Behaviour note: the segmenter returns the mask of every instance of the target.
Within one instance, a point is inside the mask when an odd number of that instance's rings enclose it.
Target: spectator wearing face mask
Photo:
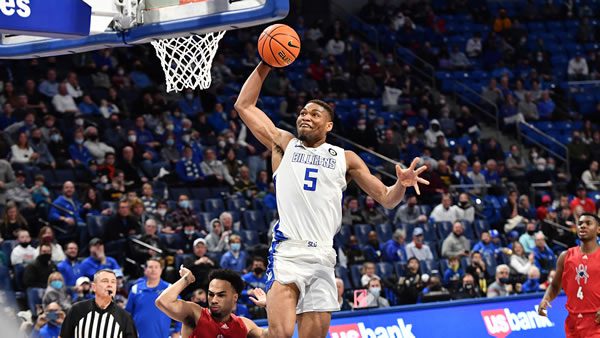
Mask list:
[[[196,230],[195,224],[185,224],[182,231],[177,234],[178,240],[175,241],[174,245],[170,246],[169,249],[175,249],[177,254],[182,254],[192,252],[193,248],[193,244],[196,239],[200,238],[199,234]]]
[[[363,219],[369,224],[375,225],[388,222],[388,218],[385,214],[381,209],[381,208],[371,196],[366,196],[365,201],[365,206],[362,212]]]
[[[69,146],[69,153],[70,157],[74,163],[75,166],[87,166],[90,161],[93,158],[92,155],[88,149],[84,144],[85,140],[82,130],[79,129],[74,132],[74,143]]]
[[[374,262],[380,262],[382,258],[383,251],[383,247],[379,240],[376,232],[372,230],[367,234],[367,242],[362,249],[365,255],[367,261]]]
[[[242,278],[246,284],[246,288],[242,292],[242,296],[245,301],[248,301],[248,296],[255,296],[253,291],[255,288],[266,289],[267,277],[265,273],[267,264],[266,260],[262,257],[258,256],[254,256],[252,260],[252,265],[250,266],[250,270],[246,274],[242,275]]]
[[[471,274],[467,273],[462,277],[462,285],[458,291],[453,294],[453,299],[464,299],[477,298],[481,297],[481,292],[479,288],[475,282],[474,278]]]
[[[211,180],[217,184],[220,185],[224,183],[228,184],[232,187],[235,183],[228,170],[226,166],[224,166],[222,161],[217,160],[215,152],[211,148],[207,148],[204,153],[204,161],[201,162],[200,167],[202,172],[205,176],[205,179]]]
[[[491,278],[487,269],[486,263],[485,263],[480,252],[475,251],[470,254],[471,259],[469,264],[466,269],[466,273],[471,275],[474,279],[476,284],[483,295],[487,292],[487,288]]]
[[[409,195],[405,204],[401,205],[396,212],[393,222],[395,224],[399,223],[402,224],[416,224],[418,218],[421,214],[421,210],[417,204],[417,197],[414,195]]]
[[[58,337],[60,334],[61,327],[66,315],[65,313],[59,304],[55,302],[45,305],[44,312],[40,315],[39,315],[31,333],[31,338],[51,338]]]
[[[221,268],[225,269],[229,269],[240,273],[244,272],[246,267],[246,262],[248,258],[248,255],[246,251],[242,249],[242,244],[241,237],[235,234],[230,236],[229,243],[230,249],[225,253],[221,259],[220,264]]]
[[[522,284],[522,293],[531,293],[535,292],[542,291],[541,287],[540,286],[540,271],[537,267],[533,266],[529,269],[527,276],[529,276],[528,277],[526,281]]]
[[[519,242],[522,244],[524,251],[528,254],[532,252],[534,247],[535,247],[535,238],[534,236],[537,228],[536,223],[532,222],[528,222],[526,226],[526,232],[522,234],[519,238]]]
[[[462,192],[459,196],[459,200],[457,205],[455,207],[455,211],[457,216],[457,220],[471,222],[473,222],[475,218],[475,209],[470,200],[468,194]]]
[[[23,286],[27,288],[46,288],[48,284],[48,278],[52,272],[57,271],[57,267],[51,260],[51,256],[52,248],[50,244],[42,243],[38,248],[39,254],[35,260],[26,266],[23,276]]]
[[[424,135],[425,137],[425,145],[430,148],[432,148],[436,147],[437,141],[439,136],[443,137],[444,139],[444,146],[448,148],[448,145],[444,134],[441,130],[440,124],[438,120],[437,119],[433,119],[430,123],[430,127],[426,130]]]
[[[496,267],[495,280],[489,287],[487,291],[487,297],[490,298],[502,296],[506,296],[513,292],[513,288],[510,282],[509,275],[510,269],[506,264],[501,264]]]
[[[64,282],[63,276],[58,272],[54,272],[49,275],[46,289],[42,298],[42,305],[45,307],[51,303],[56,302],[66,311],[70,310],[71,304],[70,298],[67,293],[67,289]]]
[[[414,240],[406,246],[406,258],[410,259],[414,257],[420,261],[427,260],[433,260],[434,258],[430,248],[427,244],[424,243],[424,233],[422,227],[416,227],[413,231],[412,235]]]
[[[114,153],[115,151],[113,147],[109,146],[105,143],[100,141],[99,138],[98,131],[96,127],[91,126],[85,129],[85,136],[87,140],[84,142],[84,146],[88,149],[93,158],[95,158],[98,164],[102,164],[105,158],[105,154],[109,152]]]
[[[382,296],[383,292],[380,278],[373,278],[369,280],[367,287],[369,295],[368,298],[368,303],[367,307],[385,308],[390,307],[389,301]]]
[[[399,278],[396,290],[396,293],[401,304],[416,304],[418,297],[429,277],[421,274],[419,260],[414,257],[408,260],[404,275]]]
[[[156,210],[153,216],[159,225],[162,233],[174,233],[174,232],[168,219],[169,210],[168,209],[168,205],[165,200],[158,201],[156,206]]]
[[[17,233],[17,239],[18,245],[13,248],[10,257],[12,266],[19,264],[26,264],[31,262],[35,259],[38,254],[36,250],[31,244],[31,238],[27,230],[19,230]]]
[[[200,223],[192,208],[191,209],[191,204],[187,195],[179,195],[177,207],[174,211],[170,213],[168,219],[170,224],[174,231],[182,231],[184,224],[195,224],[200,231],[204,231],[203,227],[200,227]]]

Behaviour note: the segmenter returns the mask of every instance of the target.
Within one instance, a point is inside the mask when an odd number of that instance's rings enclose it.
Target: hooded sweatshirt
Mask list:
[[[216,218],[210,221],[210,227],[209,225],[210,232],[205,238],[207,249],[210,252],[222,252],[228,249],[227,242],[226,243],[227,236],[221,237],[221,235],[215,233],[213,224],[220,221]]]

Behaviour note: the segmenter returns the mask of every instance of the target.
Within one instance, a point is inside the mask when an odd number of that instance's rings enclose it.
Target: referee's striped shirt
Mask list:
[[[134,323],[128,312],[118,306],[113,302],[105,309],[101,309],[96,303],[94,298],[74,304],[67,314],[61,328],[60,338],[137,338],[138,336]]]

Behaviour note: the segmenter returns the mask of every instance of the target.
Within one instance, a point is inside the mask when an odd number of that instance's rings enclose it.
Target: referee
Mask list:
[[[138,336],[134,323],[128,312],[116,305],[112,300],[117,288],[116,274],[111,270],[107,269],[101,269],[94,274],[94,278],[92,284],[92,289],[95,293],[95,298],[75,303],[67,314],[62,326],[59,338],[82,338],[86,337],[103,338],[110,338],[114,337],[125,338],[137,338]]]

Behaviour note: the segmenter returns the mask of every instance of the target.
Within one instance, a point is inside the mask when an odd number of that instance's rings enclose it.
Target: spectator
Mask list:
[[[8,199],[14,202],[18,205],[20,210],[24,210],[26,209],[33,210],[36,206],[32,198],[31,191],[25,184],[26,176],[24,171],[20,170],[15,175],[16,179],[15,183],[12,188],[7,191],[6,195]]]
[[[542,96],[537,105],[538,107],[538,111],[540,118],[540,119],[547,120],[551,119],[554,112],[556,106],[551,97],[550,98],[550,93],[547,89],[542,92]]]
[[[468,172],[468,177],[472,180],[473,184],[477,185],[484,186],[487,184],[486,178],[482,172],[481,171],[482,167],[480,162],[478,161],[474,161],[472,167],[472,171]],[[485,190],[485,187],[481,187],[483,188],[478,188],[474,189],[474,193],[478,194]]]
[[[348,266],[349,265],[362,264],[366,262],[366,258],[363,252],[360,247],[357,237],[355,235],[351,235],[349,239],[347,244],[343,248],[343,253],[346,257]],[[341,225],[344,226],[346,225]]]
[[[267,263],[264,257],[256,256],[252,259],[252,263],[250,267],[250,271],[243,275],[242,274],[242,278],[246,284],[245,288],[242,292],[242,296],[246,302],[248,300],[248,296],[254,296],[254,289],[259,288],[265,291],[267,282],[266,269]]]
[[[502,8],[498,11],[498,15],[495,19],[493,25],[493,31],[497,33],[506,33],[510,30],[512,26],[512,22],[511,20],[507,15],[506,9]]]
[[[365,196],[365,206],[362,211],[363,218],[367,224],[377,225],[378,224],[387,223],[388,219],[384,212],[382,211],[380,207],[376,202],[371,196]]]
[[[28,223],[24,217],[20,213],[16,203],[10,201],[7,203],[3,212],[2,222],[0,224],[0,235],[3,240],[12,240],[17,239],[18,234],[20,230],[29,230]]]
[[[595,191],[600,190],[598,172],[599,166],[598,161],[593,160],[590,164],[588,169],[582,173],[581,177],[582,185],[583,183],[588,190]]]
[[[489,285],[490,277],[485,261],[483,259],[481,252],[473,251],[470,256],[471,258],[470,262],[466,269],[466,273],[471,275],[482,294],[485,294]]]
[[[441,129],[439,121],[437,119],[433,119],[430,123],[429,130],[428,128],[425,132],[425,144],[427,147],[434,148],[436,145],[439,136],[446,137]],[[448,146],[447,141],[444,141],[444,145],[447,147]]]
[[[530,293],[542,291],[541,287],[540,286],[540,270],[536,267],[534,266],[529,269],[527,276],[528,277],[526,281],[522,284],[522,293]]]
[[[124,239],[139,232],[138,224],[134,216],[131,215],[131,210],[129,200],[121,200],[118,204],[117,213],[109,218],[106,222],[103,237],[103,241],[107,242],[112,242],[120,239]]]
[[[516,274],[523,276],[526,276],[528,272],[534,264],[534,255],[532,251],[527,255],[522,244],[518,241],[512,242],[512,253],[510,256],[510,263],[511,271]]]
[[[409,225],[416,224],[418,218],[421,214],[419,206],[417,204],[417,196],[412,194],[407,197],[406,203],[400,206],[396,212],[393,222],[395,224],[407,224]]]
[[[374,263],[372,262],[367,262],[363,263],[361,271],[362,275],[360,280],[362,288],[363,287],[368,287],[368,284],[370,280],[376,278],[376,279],[380,279],[380,277],[376,275],[376,268]]]
[[[423,289],[427,279],[424,280],[420,270],[420,264],[417,258],[414,257],[409,259],[406,265],[405,274],[399,278],[396,291],[401,304],[414,304],[417,302],[419,295]]]
[[[179,239],[175,241],[175,243],[170,246],[168,242],[169,249],[176,249],[176,254],[180,255],[181,254],[193,252],[193,244],[197,238],[200,238],[199,233],[194,229],[196,228],[195,224],[186,224],[181,232],[177,233]]]
[[[63,276],[58,272],[52,272],[48,277],[47,286],[44,292],[42,299],[42,304],[45,308],[51,303],[57,303],[67,312],[71,307],[71,303],[69,295],[67,293],[67,289],[64,282]]]
[[[496,246],[491,240],[490,232],[488,231],[481,231],[480,241],[476,243],[473,247],[472,251],[475,251],[480,252],[483,254],[491,255],[493,257],[495,254],[497,249],[500,249],[496,247]]]
[[[234,181],[223,162],[219,160],[217,160],[215,152],[211,148],[207,148],[204,153],[204,161],[201,161],[200,168],[206,179],[217,184],[228,184],[233,187]]]
[[[187,183],[198,184],[204,181],[204,175],[199,164],[193,161],[193,152],[191,146],[185,144],[183,152],[183,157],[177,162],[176,167],[176,171],[178,176],[180,180]]]
[[[160,278],[163,270],[162,264],[159,259],[151,258],[146,261],[144,272],[144,277],[132,286],[130,291],[125,310],[129,312],[138,330],[138,335],[140,338],[163,337],[169,337],[178,336],[181,329],[181,322],[175,322],[157,307],[154,304],[161,292],[171,285]]]
[[[535,237],[534,237],[536,230],[537,227],[535,222],[531,221],[527,223],[526,228],[526,232],[521,235],[519,239],[519,241],[522,245],[525,252],[526,253],[528,254],[532,252],[534,247],[535,247]]]
[[[79,267],[78,250],[78,244],[72,240],[65,245],[65,259],[57,264],[57,270],[60,272],[64,279],[65,284],[67,287],[71,287],[75,286],[76,282],[80,275]]]
[[[47,210],[51,201],[50,197],[50,193],[49,189],[45,185],[45,177],[42,175],[35,175],[34,180],[34,186],[30,189],[33,202],[37,208],[41,208],[43,210]]]
[[[241,236],[234,234],[229,237],[229,243],[230,249],[222,257],[220,263],[221,268],[226,269],[230,269],[239,273],[245,272],[246,264],[248,257],[247,252],[241,248],[242,245],[241,240]]]
[[[87,140],[84,143],[84,145],[92,156],[96,160],[98,164],[104,164],[105,155],[108,153],[114,153],[115,149],[112,147],[101,141],[100,142],[98,131],[96,127],[91,126],[86,129],[84,135]]]
[[[511,284],[509,284],[509,276],[510,270],[508,266],[504,264],[496,266],[495,282],[490,285],[487,291],[487,297],[490,298],[502,296],[506,296],[512,293],[513,289]]]
[[[84,144],[85,140],[82,131],[79,129],[74,132],[74,143],[69,146],[69,154],[72,160],[74,165],[79,166],[87,166],[88,164],[93,158],[87,147]]]
[[[94,187],[90,186],[85,189],[83,194],[82,211],[82,219],[84,215],[86,218],[88,215],[99,216],[108,216],[112,215],[113,210],[109,207],[103,208],[103,202],[97,191]]]
[[[80,263],[79,267],[80,271],[80,275],[88,278],[93,277],[96,272],[103,269],[109,269],[122,274],[121,268],[115,259],[111,257],[105,255],[104,245],[101,239],[97,238],[90,239],[89,246],[90,256],[85,259]]]
[[[51,260],[51,256],[52,248],[50,244],[42,243],[38,248],[38,257],[25,267],[23,275],[23,286],[26,288],[45,288],[48,283],[48,279],[51,273],[57,270],[56,265]]]
[[[449,289],[450,291],[455,292],[459,289],[461,285],[461,281],[465,273],[461,265],[459,256],[453,256],[448,259],[448,266],[444,272],[443,279],[443,286]]]
[[[13,170],[9,162],[3,159],[0,159],[0,205],[6,205],[6,192],[14,183],[15,179]]]
[[[475,209],[471,202],[468,193],[461,193],[459,196],[459,200],[458,205],[451,207],[455,209],[456,219],[457,220],[469,222],[473,222],[475,218]]]
[[[46,74],[46,78],[39,84],[38,88],[39,92],[43,95],[48,99],[52,99],[56,95],[58,94],[59,83],[56,80],[56,71],[53,69],[49,69]]]
[[[415,257],[420,261],[433,260],[434,258],[431,250],[429,246],[424,243],[424,239],[423,230],[420,226],[413,229],[413,241],[406,246],[406,258],[409,259]]]
[[[369,294],[367,307],[380,308],[385,308],[390,307],[388,300],[381,296],[382,292],[382,287],[380,278],[372,278],[368,283],[367,287]]]
[[[203,111],[202,104],[199,96],[194,95],[193,90],[188,88],[184,92],[181,99],[178,102],[179,110],[189,118],[193,118]]]
[[[406,261],[407,255],[405,248],[405,235],[404,230],[400,229],[396,229],[393,234],[391,239],[386,242],[383,246],[383,261],[387,262],[391,262]],[[414,235],[414,229],[413,232]]]
[[[482,52],[482,48],[481,33],[479,32],[475,32],[473,36],[467,41],[466,47],[466,51],[467,55],[471,58],[475,58],[480,56]]]
[[[181,154],[178,149],[176,145],[176,138],[174,134],[171,134],[166,137],[165,143],[162,147],[160,151],[160,155],[161,159],[167,162],[170,168],[174,168],[179,160],[181,159]]]
[[[366,97],[374,97],[378,96],[378,88],[375,79],[370,75],[371,68],[369,64],[365,64],[361,67],[359,75],[356,78],[356,87],[360,95]]]
[[[18,139],[16,143],[11,146],[11,163],[15,164],[28,165],[34,165],[37,161],[39,157],[39,154],[34,152],[33,148],[29,144],[28,137],[26,132],[20,132],[18,135]]]
[[[12,249],[10,258],[12,266],[19,264],[27,264],[31,262],[36,258],[37,252],[35,248],[31,246],[31,238],[27,230],[19,230],[17,233],[17,239],[18,245]]]
[[[225,232],[230,232],[234,234],[239,234],[239,230],[241,229],[241,225],[239,221],[234,223],[233,216],[230,212],[226,211],[223,211],[219,216],[219,220]]]
[[[73,97],[68,93],[67,86],[64,82],[59,84],[58,88],[58,92],[52,99],[52,103],[54,107],[55,111],[65,116],[73,116],[79,112],[78,108]]]
[[[534,255],[534,264],[539,270],[541,274],[544,278],[548,275],[549,271],[554,268],[556,261],[556,256],[548,246],[546,243],[544,234],[541,232],[535,233],[535,246],[532,251]]]
[[[172,252],[176,250],[169,250],[163,243],[157,234],[157,224],[155,220],[149,217],[144,223],[144,232],[142,235],[136,236],[138,240],[162,251],[162,253],[135,243],[132,243],[132,249],[135,260],[141,265],[146,261],[153,258],[158,259],[165,257]]]
[[[458,221],[454,222],[452,227],[452,231],[446,238],[443,242],[442,247],[442,255],[445,259],[453,256],[468,256],[470,251],[470,242],[468,238],[464,235],[464,227],[462,223]]]
[[[204,231],[204,227],[201,226],[199,221],[193,210],[188,196],[186,195],[179,195],[177,207],[174,211],[169,214],[168,219],[171,226],[175,231],[181,231],[186,224],[194,224],[198,230]]]
[[[532,95],[529,91],[524,94],[524,100],[520,101],[518,105],[518,112],[522,114],[527,121],[536,121],[540,119],[540,116],[538,112],[538,107],[533,101]]]
[[[348,300],[344,298],[344,294],[345,288],[343,280],[339,278],[335,279],[337,289],[338,301],[338,302],[340,306],[340,311],[348,311],[352,310],[352,306],[348,301]]]
[[[359,203],[357,198],[351,195],[347,200],[343,213],[342,220],[342,224],[354,225],[355,224],[362,224],[366,222],[359,207]]]
[[[453,46],[451,51],[450,54],[450,61],[451,65],[454,70],[462,70],[470,68],[471,66],[470,62],[466,55],[461,51],[459,50],[458,46]]]
[[[94,298],[91,288],[90,280],[88,277],[82,276],[77,279],[74,286],[73,293],[74,293],[73,298],[73,303]]]
[[[366,257],[367,261],[376,262],[381,262],[383,247],[380,243],[376,232],[372,230],[368,232],[367,242],[362,249]]]
[[[575,56],[569,61],[568,66],[567,72],[569,77],[569,80],[574,81],[584,81],[588,79],[589,73],[588,65],[586,59],[582,57],[581,52],[577,52]]]
[[[586,189],[584,185],[579,185],[576,192],[576,196],[570,203],[570,207],[574,214],[576,206],[582,206],[585,212],[596,214],[596,208],[595,204],[591,198],[587,197]]]
[[[51,258],[52,261],[57,264],[61,261],[65,259],[65,255],[61,246],[57,243],[55,238],[53,229],[49,226],[43,226],[39,232],[38,239],[38,243],[44,243],[48,244],[52,247]]]
[[[226,250],[228,250],[228,239],[231,233],[227,231],[223,231],[221,222],[217,218],[210,220],[209,226],[210,232],[205,239],[207,248],[209,252],[216,252],[221,253]]]
[[[41,129],[37,128],[31,129],[31,141],[32,141],[30,145],[35,154],[39,154],[37,161],[37,165],[43,168],[56,168],[56,163],[54,158],[50,152],[46,141],[42,138],[42,134]]]
[[[92,99],[90,95],[84,95],[82,101],[78,104],[77,109],[83,116],[88,116],[90,117],[97,116],[101,115],[101,112],[98,106]]]
[[[239,175],[235,180],[234,187],[234,191],[241,194],[249,199],[255,196],[257,189],[256,184],[252,181],[249,168],[246,166],[242,166],[239,170]]]
[[[434,222],[453,222],[458,219],[458,211],[456,207],[452,205],[452,197],[448,194],[443,194],[441,203],[435,207],[432,211],[430,215],[430,219]]]
[[[477,285],[472,274],[466,273],[462,278],[462,284],[458,292],[454,294],[453,299],[464,299],[479,298],[481,295],[481,291]]]
[[[205,289],[208,285],[208,275],[211,270],[216,267],[214,262],[210,258],[206,256],[207,249],[206,242],[202,237],[195,240],[193,248],[193,255],[185,259],[183,263],[184,266],[192,271],[197,280],[185,289],[190,291],[182,294],[187,294],[199,288]]]
[[[38,316],[35,324],[32,331],[31,338],[52,338],[60,336],[60,332],[62,324],[66,316],[65,313],[59,304],[55,302],[45,305],[43,313]]]

